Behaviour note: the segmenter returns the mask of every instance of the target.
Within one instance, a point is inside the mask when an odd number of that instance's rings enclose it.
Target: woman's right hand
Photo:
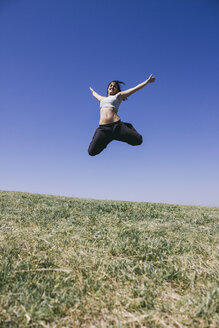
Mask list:
[[[90,87],[89,87],[92,93],[95,91]]]

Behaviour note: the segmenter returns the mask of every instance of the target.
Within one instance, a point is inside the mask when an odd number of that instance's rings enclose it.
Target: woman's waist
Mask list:
[[[121,122],[120,118],[119,120],[115,121],[116,122],[104,123],[98,125],[101,127],[111,127]]]
[[[121,119],[119,117],[117,114],[118,113],[114,113],[112,112],[110,113],[101,113],[100,118],[99,124],[108,124],[113,123]]]

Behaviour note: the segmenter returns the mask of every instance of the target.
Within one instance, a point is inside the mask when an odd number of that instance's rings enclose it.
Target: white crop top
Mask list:
[[[100,102],[100,109],[105,107],[106,108],[115,108],[116,112],[117,112],[121,103],[118,98],[118,94],[116,95],[114,95],[103,98]]]

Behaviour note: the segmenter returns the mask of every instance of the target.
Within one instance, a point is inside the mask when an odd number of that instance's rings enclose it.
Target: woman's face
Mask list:
[[[118,93],[119,91],[118,87],[116,82],[111,82],[109,86],[108,87],[108,95],[114,95]]]

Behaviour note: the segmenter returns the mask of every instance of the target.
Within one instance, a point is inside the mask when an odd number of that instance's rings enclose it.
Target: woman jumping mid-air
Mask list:
[[[142,142],[142,137],[134,128],[132,125],[133,124],[122,122],[117,114],[121,102],[134,93],[144,87],[149,83],[156,81],[152,74],[148,79],[135,87],[121,92],[120,83],[125,84],[119,81],[114,81],[110,82],[107,88],[107,97],[102,96],[97,93],[90,87],[92,94],[96,99],[100,101],[100,117],[99,126],[96,130],[88,150],[89,155],[94,156],[100,153],[112,140],[116,140],[125,142],[131,145],[140,145]]]

